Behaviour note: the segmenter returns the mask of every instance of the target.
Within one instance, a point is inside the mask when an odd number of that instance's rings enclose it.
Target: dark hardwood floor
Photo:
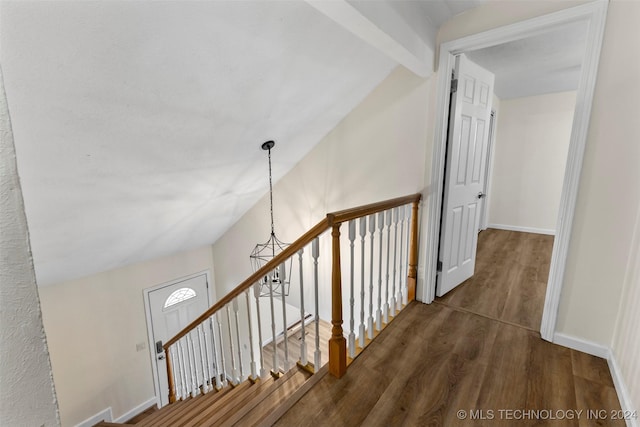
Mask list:
[[[537,331],[540,327],[553,245],[553,236],[492,229],[488,229],[479,233],[475,275],[436,301],[449,306],[458,308]]]
[[[409,304],[352,363],[342,379],[326,375],[277,422],[277,426],[446,426],[625,426],[624,421],[611,419],[620,408],[606,360],[543,341],[538,332],[553,237],[489,230],[481,234],[476,276],[438,302],[427,306],[416,301]]]

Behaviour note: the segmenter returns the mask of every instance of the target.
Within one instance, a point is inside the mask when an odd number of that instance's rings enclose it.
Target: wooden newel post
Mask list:
[[[172,365],[170,356],[170,352],[168,348],[165,348],[165,357],[167,369],[167,373],[169,397],[169,403],[174,403],[176,400],[175,392],[175,388],[172,370]]]
[[[332,335],[329,341],[329,372],[334,376],[338,378],[342,377],[346,371],[346,358],[347,354],[346,347],[346,340],[343,335],[342,322],[342,299],[341,276],[340,251],[340,223],[332,225],[332,310]]]
[[[417,279],[418,249],[418,214],[419,200],[413,201],[412,210],[410,240],[409,266],[407,286],[408,284],[407,296],[409,301],[415,300]]]

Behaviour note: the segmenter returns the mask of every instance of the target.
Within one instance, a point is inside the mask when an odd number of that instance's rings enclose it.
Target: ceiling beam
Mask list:
[[[328,1],[324,0],[306,0],[307,3],[358,37],[419,76],[428,77],[433,73],[434,55],[435,46],[432,46],[421,37],[402,17],[395,9],[392,3],[387,1],[378,1],[374,2],[337,0]],[[424,26],[431,26],[429,22],[425,17]]]

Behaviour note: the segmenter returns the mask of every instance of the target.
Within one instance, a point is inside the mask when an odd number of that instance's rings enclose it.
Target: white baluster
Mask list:
[[[216,343],[215,334],[216,329],[215,324],[214,316],[209,317],[209,328],[211,336],[211,342],[213,358],[213,374],[215,378],[216,388],[219,391],[222,387],[222,383],[220,377],[221,372],[219,370],[219,362]]]
[[[304,250],[300,249],[298,252],[299,269],[300,285],[300,306],[301,328],[300,351],[300,363],[304,366],[308,364],[307,357],[306,339],[305,318],[304,293],[303,259],[303,254]]]
[[[406,305],[408,302],[408,283],[409,261],[410,237],[411,233],[411,229],[412,205],[409,204],[405,206],[407,229],[406,234],[406,261],[405,259],[406,272],[404,276],[404,290],[402,303]]]
[[[350,252],[350,327],[350,331],[348,341],[349,357],[354,358],[355,356],[355,321],[354,315],[355,307],[355,299],[354,295],[355,279],[355,249],[356,227],[356,220],[352,220],[348,222],[349,230]]]
[[[210,390],[209,385],[211,381],[207,364],[207,358],[205,346],[204,342],[202,338],[202,325],[198,325],[196,328],[197,333],[200,352],[199,352],[202,369],[202,381],[203,379],[202,388],[203,394],[206,394]]]
[[[286,305],[285,301],[286,295],[285,291],[286,271],[285,265],[283,262],[279,267],[279,272],[281,293],[282,311],[283,322],[284,348],[284,371],[287,372],[290,368],[289,358],[288,343],[288,327],[286,313]]]
[[[188,381],[188,377],[186,369],[187,364],[185,358],[184,342],[185,344],[187,340],[183,338],[178,341],[179,359],[180,359],[181,371],[182,398],[185,399],[190,392],[190,387]]]
[[[319,239],[317,236],[312,243],[312,257],[314,261],[314,282],[315,304],[315,340],[314,363],[314,367],[316,371],[320,369],[321,365],[320,335],[319,328],[320,317],[319,316],[319,288],[318,269],[319,247]]]
[[[359,342],[360,348],[364,348],[365,344],[365,247],[366,225],[366,217],[362,217],[359,221],[359,228],[361,240],[361,289],[360,297],[361,302],[360,309]]]
[[[394,316],[396,315],[397,304],[396,299],[396,288],[397,266],[397,248],[398,226],[398,211],[396,207],[393,210],[394,233],[393,266],[392,289],[391,304],[391,315]]]
[[[182,396],[181,393],[179,379],[180,375],[179,370],[180,370],[179,365],[179,360],[176,349],[176,345],[174,343],[169,349],[171,356],[172,371],[174,380],[174,393],[177,400],[180,400]]]
[[[404,281],[403,277],[404,239],[404,230],[405,210],[405,206],[398,207],[399,212],[400,228],[400,243],[399,266],[399,274],[398,278],[399,282],[397,297],[396,301],[398,306],[398,310],[401,310],[402,306],[403,296],[404,292],[403,291]]]
[[[387,210],[385,215],[386,219],[385,224],[387,228],[387,241],[386,274],[385,304],[383,313],[385,325],[389,323],[389,314],[390,310],[389,301],[389,292],[390,270],[390,261],[391,239],[392,210]]]
[[[379,332],[382,328],[382,267],[383,245],[383,238],[384,216],[384,212],[380,212],[378,215],[379,243],[379,249],[378,290],[377,308],[376,315],[376,327]]]
[[[264,362],[262,330],[260,310],[260,304],[259,300],[260,296],[260,284],[256,282],[253,286],[254,295],[256,306],[257,317],[258,329],[259,353],[260,367],[260,377],[263,378],[266,376],[266,372]]]
[[[231,322],[230,305],[228,304],[225,306],[226,308],[227,326],[228,332],[231,363],[231,367],[232,371],[231,376],[232,383],[235,385],[239,384],[239,377],[235,357],[235,350]]]
[[[201,324],[204,345],[204,349],[205,355],[204,360],[206,364],[206,375],[208,380],[208,384],[207,391],[214,390],[213,377],[213,372],[211,362],[211,349],[210,347],[211,343],[208,337],[207,332],[209,328],[209,322],[207,318],[202,325]]]
[[[254,381],[257,377],[257,368],[255,358],[255,349],[253,337],[253,329],[251,312],[250,303],[250,291],[249,289],[245,292],[247,312],[249,335],[250,351],[250,366],[251,374],[250,378]]]
[[[276,329],[275,318],[275,313],[273,293],[273,271],[270,276],[267,276],[269,288],[269,294],[271,314],[272,339],[273,351],[272,359],[273,365],[271,370],[272,374],[277,374],[279,371],[279,367],[277,353]]]
[[[223,386],[227,386],[228,383],[226,367],[224,349],[224,341],[222,329],[221,314],[220,310],[216,315],[216,321],[220,346],[221,365],[222,371],[222,382]]]
[[[191,381],[191,397],[194,397],[200,393],[199,387],[197,383],[197,366],[195,358],[195,351],[193,343],[193,339],[190,332],[187,336],[187,346],[189,358],[190,373]]]
[[[237,344],[238,354],[238,375],[236,379],[237,383],[240,383],[244,378],[244,374],[242,352],[242,347],[240,341],[239,316],[239,307],[238,298],[234,298],[233,303],[234,316],[235,326],[235,335]]]
[[[376,227],[375,220],[376,218],[374,213],[368,217],[370,237],[370,260],[369,283],[369,314],[367,326],[368,337],[370,340],[373,339],[374,333],[373,301],[374,287],[374,276],[373,270],[374,264],[374,235]]]

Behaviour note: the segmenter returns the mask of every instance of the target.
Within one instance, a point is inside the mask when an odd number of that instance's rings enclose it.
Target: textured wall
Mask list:
[[[48,351],[42,322],[38,293],[30,250],[29,239],[22,195],[16,164],[14,144],[1,70],[0,71],[0,295],[0,426],[51,426],[60,425]]]

